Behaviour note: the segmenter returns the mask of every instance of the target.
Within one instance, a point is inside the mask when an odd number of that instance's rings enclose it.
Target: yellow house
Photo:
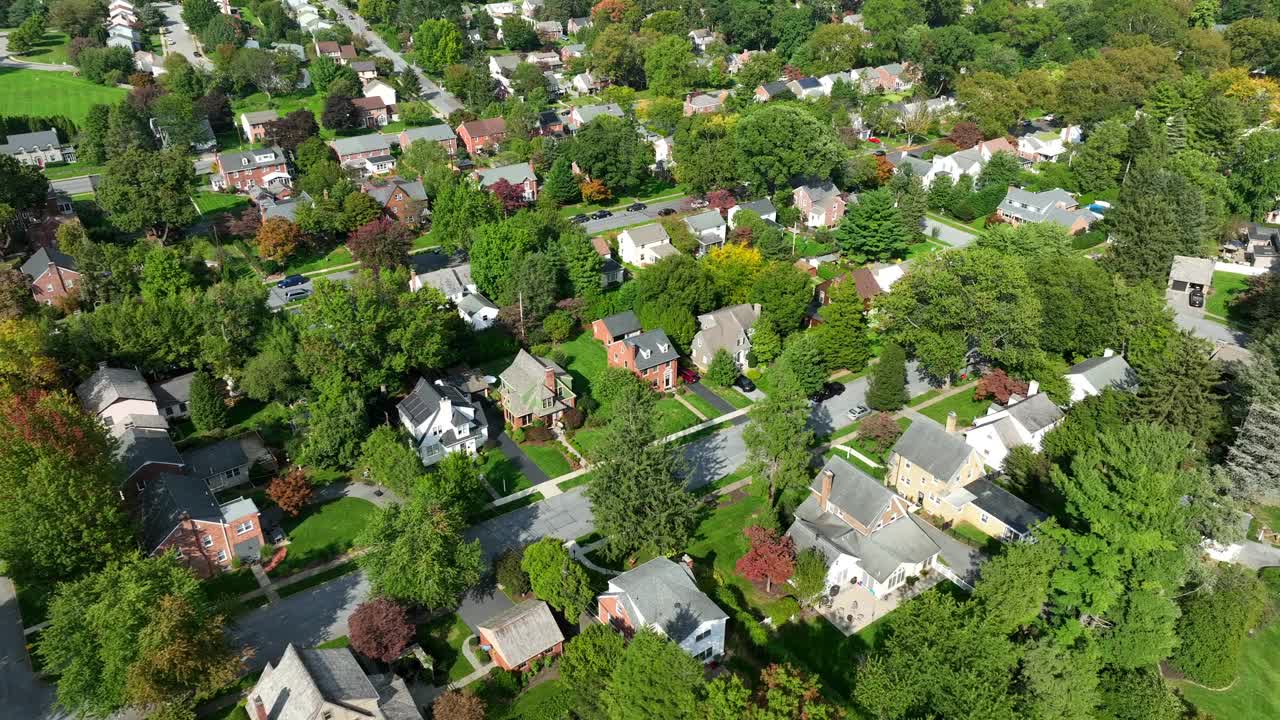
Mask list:
[[[899,494],[919,506],[927,513],[954,524],[969,523],[991,537],[1003,539],[1024,537],[1033,525],[1044,518],[1045,514],[984,477],[984,468],[981,456],[956,430],[956,417],[951,413],[945,429],[930,421],[920,420],[913,423],[895,444],[888,459],[886,480]]]

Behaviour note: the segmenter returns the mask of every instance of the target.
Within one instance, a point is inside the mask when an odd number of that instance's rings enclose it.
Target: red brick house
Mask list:
[[[343,167],[358,167],[363,169],[368,161],[391,157],[391,145],[389,139],[381,134],[372,134],[340,138],[330,141],[330,145],[338,156],[339,162]],[[394,168],[394,160],[390,166]]]
[[[438,143],[451,156],[456,155],[458,146],[458,139],[452,128],[447,125],[442,124],[422,127],[408,128],[402,131],[399,136],[400,147],[403,152],[407,152],[413,143],[422,140]]]
[[[663,634],[688,654],[705,663],[723,656],[728,615],[698,588],[694,580],[691,559],[686,555],[678,563],[663,557],[655,558],[628,571],[609,579],[607,590],[597,597],[597,619],[629,638],[641,628],[651,628]]]
[[[505,421],[516,429],[538,422],[551,425],[558,421],[564,412],[576,405],[576,395],[573,391],[571,378],[568,373],[550,360],[537,357],[521,349],[510,366],[499,375],[500,391]]]
[[[351,103],[356,109],[358,122],[365,127],[374,129],[385,126],[391,122],[391,107],[381,97],[375,96],[354,98]]]
[[[841,191],[830,181],[798,186],[793,191],[793,205],[800,211],[803,223],[809,227],[834,227],[839,224],[845,214],[846,202]]]
[[[31,279],[31,292],[37,303],[48,305],[61,304],[65,301],[74,299],[78,294],[77,289],[82,279],[73,257],[64,254],[52,247],[41,247],[21,267],[21,271]]]
[[[592,325],[593,337],[605,344],[608,366],[626,369],[649,384],[654,390],[667,391],[674,389],[677,369],[678,353],[664,331],[660,329],[642,333],[639,321],[633,312],[628,311],[596,320]]]
[[[270,124],[280,119],[278,112],[274,110],[242,113],[240,117],[241,129],[248,141],[253,142],[264,141]]]
[[[854,282],[856,291],[863,303],[864,309],[870,310],[874,298],[884,292],[869,268],[859,268],[818,284],[815,289],[813,301],[810,305],[806,320],[807,327],[815,327],[823,322],[820,315],[820,308],[831,304],[831,293],[834,288],[850,281]]]
[[[216,171],[210,183],[215,191],[233,188],[238,191],[247,192],[254,187],[268,188],[290,186],[292,179],[288,169],[284,152],[278,145],[266,149],[227,153],[218,153]]]
[[[357,53],[353,45],[341,45],[334,41],[315,41],[315,47],[317,55],[331,58],[341,65],[347,65],[356,59]]]
[[[473,175],[482,188],[488,189],[500,181],[504,180],[514,187],[521,189],[524,201],[535,202],[538,195],[538,186],[535,171],[530,163],[525,162],[494,168],[485,168],[476,170]]]
[[[384,216],[392,220],[413,225],[419,224],[428,213],[428,198],[421,180],[411,182],[399,177],[393,177],[383,181],[374,181],[368,180],[363,183],[361,190],[379,202],[383,209]]]
[[[257,558],[264,541],[258,508],[252,500],[243,497],[220,505],[204,481],[189,475],[162,474],[150,480],[143,489],[143,528],[144,542],[149,553],[154,555],[172,550],[177,552],[188,566],[203,578],[232,567],[233,558],[248,559]]]
[[[545,656],[558,656],[563,650],[564,638],[545,601],[531,599],[521,603],[477,625],[480,647],[487,651],[495,664],[507,671],[526,670],[532,661]]]
[[[480,150],[493,151],[506,139],[507,131],[505,119],[500,117],[481,120],[470,121],[459,126],[457,130],[458,135],[469,154],[476,155]]]

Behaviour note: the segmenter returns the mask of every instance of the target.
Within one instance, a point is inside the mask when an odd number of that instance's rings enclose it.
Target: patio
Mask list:
[[[834,597],[828,596],[819,601],[816,610],[846,636],[853,635],[891,612],[904,602],[911,599],[945,579],[939,572],[931,572],[926,576],[922,577],[913,585],[903,585],[882,597],[873,596],[863,585],[842,585]]]

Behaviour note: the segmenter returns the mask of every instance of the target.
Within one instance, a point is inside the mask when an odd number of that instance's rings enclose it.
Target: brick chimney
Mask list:
[[[834,476],[832,470],[823,470],[820,474],[820,488],[819,503],[820,509],[825,509],[828,501],[831,494]]]
[[[260,696],[255,695],[252,700],[252,702],[254,713],[254,720],[270,720],[264,704]]]
[[[1111,357],[1115,355],[1115,351],[1111,348],[1104,348],[1103,354],[1103,358],[1107,358]]]
[[[552,392],[553,396],[555,394],[557,389],[554,369],[549,367],[545,368],[544,383],[545,387]]]
[[[692,557],[686,553],[681,556],[681,561],[688,569],[692,573],[694,569],[694,561]]]
[[[1028,385],[1027,396],[1029,398],[1037,394],[1039,391],[1040,383],[1036,380],[1031,380]]]
[[[957,429],[957,415],[955,411],[952,411],[948,413],[946,421],[946,432],[949,434],[954,434]]]

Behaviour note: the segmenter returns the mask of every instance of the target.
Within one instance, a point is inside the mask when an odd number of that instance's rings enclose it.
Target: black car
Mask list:
[[[608,210],[600,210],[591,214],[591,218],[596,220],[608,218],[614,214]]]
[[[676,213],[676,209],[669,207],[661,209],[658,213],[658,215],[663,216],[667,216],[672,215]]]
[[[586,214],[577,214],[571,218],[571,221],[576,224],[582,224],[588,222],[589,218]]]
[[[638,212],[647,209],[647,205],[642,202],[637,202],[628,206],[627,210],[631,212]]]
[[[1195,288],[1190,291],[1189,298],[1189,303],[1190,307],[1201,308],[1204,306],[1205,298],[1204,293],[1202,289]]]
[[[835,382],[827,382],[812,396],[812,400],[819,403],[825,401],[841,394],[845,391],[846,387],[843,383]]]
[[[284,278],[277,283],[277,287],[283,289],[303,284],[308,281],[303,275],[295,274]]]
[[[739,375],[733,382],[734,386],[745,392],[751,392],[757,388],[752,381],[744,375]]]

